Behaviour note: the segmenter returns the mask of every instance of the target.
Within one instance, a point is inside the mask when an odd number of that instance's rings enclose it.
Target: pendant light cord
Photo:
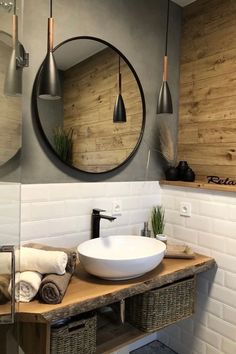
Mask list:
[[[119,62],[118,66],[119,64],[119,94],[121,94],[121,77],[120,64],[120,56],[119,54],[119,59],[118,64]]]
[[[16,15],[16,0],[14,0],[13,14],[14,15]]]
[[[170,0],[168,0],[167,10],[167,14],[166,27],[166,36],[165,51],[165,56],[167,56],[168,41],[168,37],[169,23],[169,14]]]
[[[52,0],[50,0],[49,8],[50,18],[52,18]]]

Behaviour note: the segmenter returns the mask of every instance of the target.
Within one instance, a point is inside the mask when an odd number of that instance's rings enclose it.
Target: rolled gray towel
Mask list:
[[[61,303],[62,300],[64,296],[70,281],[72,274],[72,273],[67,272],[63,275],[59,275],[53,274],[46,275],[43,279],[40,286],[39,293],[40,300],[48,304],[56,304]]]

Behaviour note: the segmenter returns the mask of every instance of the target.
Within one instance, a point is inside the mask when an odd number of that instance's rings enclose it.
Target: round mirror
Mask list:
[[[6,75],[12,51],[12,36],[5,32],[0,30],[0,101],[1,105],[0,116],[0,166],[4,164],[10,160],[17,153],[21,146],[21,96],[10,96],[5,92],[4,88],[6,79],[7,81]]]
[[[58,157],[67,164],[79,170],[92,173],[101,173],[110,171],[125,163],[136,151],[140,143],[143,133],[145,122],[145,107],[143,91],[139,80],[133,68],[126,58],[115,48],[105,41],[91,37],[76,37],[63,42],[54,49],[54,56],[59,73],[60,82],[62,90],[62,97],[58,100],[47,100],[39,97],[39,84],[44,65],[43,63],[37,75],[34,86],[33,103],[38,123],[44,137]],[[126,116],[125,122],[113,122],[115,108],[120,115],[120,102],[116,103],[120,92],[123,104],[122,108]]]

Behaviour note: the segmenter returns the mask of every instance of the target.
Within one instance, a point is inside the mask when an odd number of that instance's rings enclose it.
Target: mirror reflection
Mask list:
[[[132,155],[139,145],[144,127],[144,101],[141,86],[136,74],[128,63],[115,49],[103,41],[88,37],[80,37],[65,42],[57,47],[54,52],[57,67],[60,71],[60,77],[62,89],[62,100],[45,100],[38,97],[38,86],[40,74],[36,80],[36,95],[37,113],[40,125],[47,140],[57,155],[66,163],[80,170],[93,173],[99,173],[109,171],[121,165]],[[115,104],[119,91],[119,57],[120,59],[121,89],[126,112],[126,123],[113,123],[113,113]]]
[[[4,85],[6,77],[6,73],[9,63],[12,51],[12,39],[11,35],[4,31],[0,30],[0,108],[1,106],[0,115],[0,166],[4,164],[12,158],[17,152],[21,146],[21,96],[8,96],[4,91]]]

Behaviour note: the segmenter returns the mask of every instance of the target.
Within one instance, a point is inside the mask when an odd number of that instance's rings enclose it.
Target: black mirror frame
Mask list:
[[[120,56],[128,66],[132,72],[136,80],[140,93],[142,104],[143,115],[142,120],[142,125],[140,134],[137,142],[134,148],[130,154],[125,160],[115,167],[109,170],[100,172],[92,172],[83,170],[76,167],[62,160],[58,155],[53,147],[50,143],[43,129],[41,124],[37,106],[37,101],[38,97],[37,97],[39,77],[43,67],[44,60],[40,67],[35,78],[32,93],[32,111],[35,113],[32,115],[32,119],[36,118],[36,122],[39,129],[41,135],[44,141],[51,152],[64,164],[74,170],[87,174],[96,175],[100,175],[112,172],[121,167],[127,164],[134,156],[137,152],[143,138],[146,121],[146,107],[144,94],[142,86],[138,76],[135,70],[128,60],[116,47],[102,39],[96,37],[90,36],[75,36],[77,37],[72,37],[58,44],[53,50],[54,51],[66,43],[75,40],[81,39],[85,39],[97,41],[109,47],[119,54]]]

